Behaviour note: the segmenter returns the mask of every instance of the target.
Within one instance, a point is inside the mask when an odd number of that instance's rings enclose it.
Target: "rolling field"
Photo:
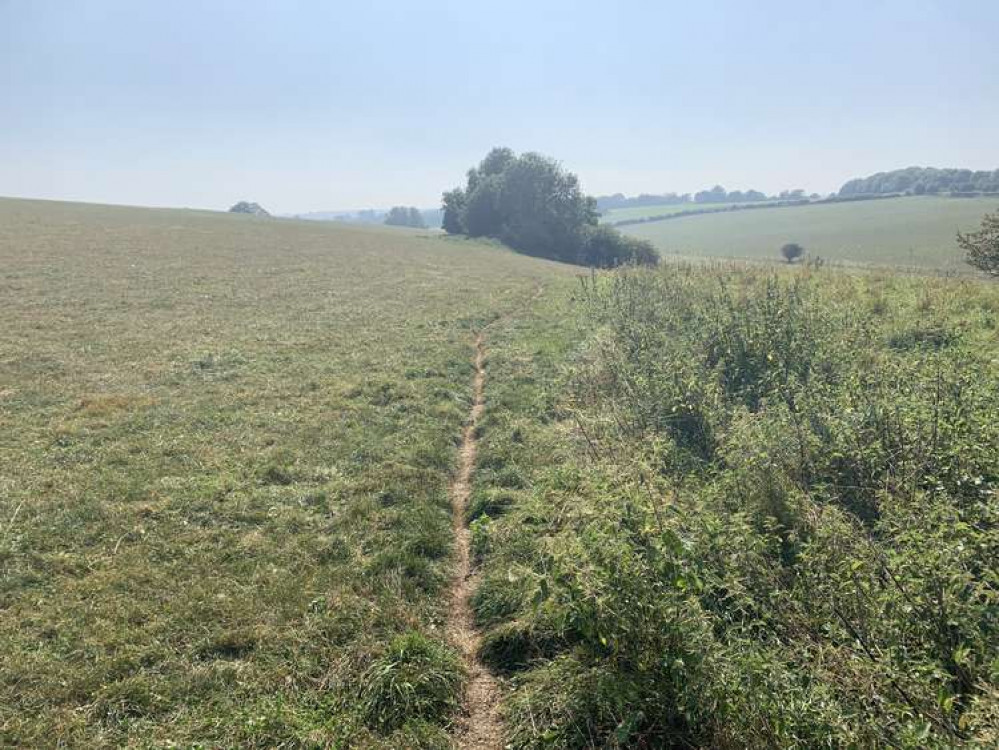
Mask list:
[[[420,232],[179,211],[0,199],[0,621],[0,747],[353,748],[519,750],[655,747],[724,748],[821,747],[979,748],[999,743],[999,512],[999,286],[976,279],[846,269],[668,261],[661,268],[585,272],[485,244]],[[745,213],[794,215],[806,208]]]
[[[458,658],[443,636],[453,567],[451,517],[447,489],[472,394],[474,329],[501,315],[528,311],[542,290],[569,276],[564,267],[476,243],[405,232],[195,212],[0,199],[0,592],[0,746],[11,747],[444,747],[465,677]],[[400,670],[417,682],[410,695],[399,697]]]
[[[931,197],[907,198],[756,210],[693,216],[667,221],[621,227],[628,234],[652,241],[662,253],[691,257],[746,258],[760,260],[780,260],[779,248],[788,241],[804,244],[809,258],[819,256],[828,261],[880,266],[917,267],[954,271],[967,270],[955,241],[955,232],[977,229],[984,214],[999,207],[995,198],[956,199]]]

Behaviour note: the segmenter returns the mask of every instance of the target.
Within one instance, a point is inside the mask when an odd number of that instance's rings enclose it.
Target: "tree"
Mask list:
[[[958,231],[957,238],[958,245],[966,252],[966,263],[994,277],[999,277],[999,211],[984,216],[980,231],[964,234]]]
[[[465,192],[460,188],[442,193],[442,229],[449,234],[464,234],[465,230],[463,217],[466,204]]]
[[[789,264],[794,262],[804,255],[805,251],[804,247],[800,244],[791,242],[784,244],[781,248],[781,253],[785,259]]]
[[[701,191],[695,194],[694,201],[698,203],[712,203],[725,202],[727,199],[727,193],[724,187],[720,185],[716,185],[709,190]]]
[[[268,217],[271,215],[258,204],[254,202],[240,201],[232,206],[229,210],[229,212],[253,215],[260,217]]]
[[[443,228],[450,234],[492,237],[521,252],[568,262],[605,267],[627,262],[654,263],[659,259],[650,245],[631,240],[611,229],[595,234],[598,217],[596,200],[582,193],[577,176],[568,172],[554,159],[535,153],[516,154],[508,148],[494,148],[479,165],[467,171],[465,185],[443,194]]]
[[[425,224],[423,220],[422,215],[418,209],[414,207],[395,206],[391,208],[384,220],[384,224],[391,226],[400,226],[418,228],[425,228]]]

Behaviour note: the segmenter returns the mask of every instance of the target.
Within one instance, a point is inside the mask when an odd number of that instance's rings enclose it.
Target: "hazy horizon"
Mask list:
[[[694,192],[719,183],[730,189],[833,191],[849,178],[914,165],[995,170],[999,165],[993,130],[999,118],[999,52],[990,37],[999,22],[999,5],[983,1],[841,3],[832,9],[779,1],[752,8],[732,1],[694,8],[693,4],[507,3],[501,14],[459,2],[369,3],[363,8],[304,2],[277,4],[261,2],[142,4],[102,0],[81,4],[0,0],[0,74],[3,79],[0,196],[222,209],[239,200],[254,200],[277,214],[407,205],[428,208],[494,145],[551,154],[579,175],[588,194]]]

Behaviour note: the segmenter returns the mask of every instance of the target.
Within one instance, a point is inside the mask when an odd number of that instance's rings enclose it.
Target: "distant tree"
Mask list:
[[[964,234],[958,231],[957,238],[958,245],[966,252],[966,263],[994,277],[999,277],[999,211],[984,216],[980,231]]]
[[[460,188],[442,193],[442,220],[441,224],[444,231],[449,234],[465,234],[464,219],[464,212],[466,204],[466,196],[464,190]]]
[[[781,248],[781,254],[789,264],[794,262],[804,255],[805,250],[803,246],[797,243],[785,243]]]
[[[414,207],[395,206],[390,209],[384,220],[384,224],[391,226],[400,226],[418,228],[425,228],[425,224],[423,220],[422,215],[418,209]]]
[[[728,194],[723,186],[716,185],[709,190],[699,192],[695,194],[694,201],[698,203],[712,203],[725,202]]]
[[[516,154],[507,148],[495,148],[478,165],[467,171],[465,185],[444,193],[442,226],[448,233],[497,238],[517,251],[568,262],[607,267],[627,262],[655,263],[658,259],[651,245],[627,238],[612,229],[597,230],[597,201],[581,192],[577,176],[564,170],[557,161],[536,153]],[[623,199],[612,195],[611,201]]]
[[[234,213],[248,214],[263,217],[268,217],[271,215],[258,204],[254,202],[240,201],[232,206],[228,211]]]

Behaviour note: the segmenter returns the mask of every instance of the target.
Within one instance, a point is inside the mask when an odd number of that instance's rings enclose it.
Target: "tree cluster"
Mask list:
[[[853,179],[844,184],[839,192],[840,196],[895,194],[913,194],[917,195],[947,193],[967,194],[999,192],[999,170],[991,171],[974,171],[966,169],[945,169],[914,167],[903,169],[877,173],[868,177]]]
[[[625,236],[611,228],[598,226],[596,200],[582,193],[577,176],[564,170],[557,161],[536,153],[516,154],[509,148],[494,148],[479,165],[468,171],[465,184],[443,194],[443,229],[450,234],[495,238],[519,252],[561,261],[597,267],[611,267],[628,263],[652,265],[658,262],[658,256],[650,243]]]
[[[754,190],[728,192],[725,188],[720,185],[716,185],[709,190],[699,191],[694,196],[694,202],[699,203],[731,203],[764,201],[768,199],[766,195],[761,192]]]
[[[417,208],[413,207],[395,206],[390,209],[384,220],[384,225],[418,228],[425,228],[426,226],[421,212]]]

